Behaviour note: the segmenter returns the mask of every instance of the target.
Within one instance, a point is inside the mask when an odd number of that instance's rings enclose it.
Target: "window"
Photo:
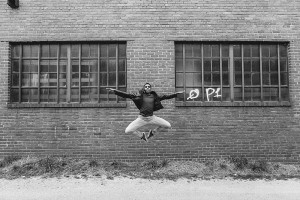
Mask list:
[[[185,90],[185,94],[177,98],[177,105],[196,105],[245,106],[280,106],[289,105],[288,70],[288,64],[287,43],[181,43],[175,43],[176,91]]]
[[[116,88],[126,92],[126,43],[73,43],[69,44],[63,43],[59,44],[47,43],[38,44],[26,43],[21,44],[11,44],[11,87],[10,100],[12,104],[89,104],[117,103],[124,100],[111,93],[109,94],[105,88],[109,87]]]

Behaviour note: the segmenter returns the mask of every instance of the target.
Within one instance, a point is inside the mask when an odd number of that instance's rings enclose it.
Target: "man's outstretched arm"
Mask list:
[[[130,98],[131,99],[135,97],[135,95],[133,94],[129,94],[125,92],[112,88],[105,88],[111,92],[115,92],[113,93],[121,97],[126,98]]]
[[[169,95],[163,95],[159,97],[162,102],[162,100],[171,99],[177,97],[178,94],[181,94],[185,92],[186,91],[180,91],[173,94]]]

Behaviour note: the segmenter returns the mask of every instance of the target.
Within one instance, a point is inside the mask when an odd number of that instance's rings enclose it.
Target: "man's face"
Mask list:
[[[146,93],[152,92],[151,91],[151,85],[146,84],[145,86],[144,84],[144,89]]]

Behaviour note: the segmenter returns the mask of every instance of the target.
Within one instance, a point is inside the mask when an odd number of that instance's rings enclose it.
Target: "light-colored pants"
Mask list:
[[[136,134],[140,135],[138,130],[137,132],[137,128],[138,129],[146,125],[157,125],[159,129],[160,128],[171,128],[171,124],[167,121],[161,118],[154,115],[153,116],[145,117],[141,116],[143,115],[139,115],[138,118],[129,124],[125,131],[125,133],[131,133],[136,132]],[[156,130],[157,132],[157,129]]]

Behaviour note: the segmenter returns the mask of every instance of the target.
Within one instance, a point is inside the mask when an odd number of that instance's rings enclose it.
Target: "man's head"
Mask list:
[[[145,83],[144,85],[144,89],[145,93],[150,93],[151,91],[151,85],[149,83]]]

